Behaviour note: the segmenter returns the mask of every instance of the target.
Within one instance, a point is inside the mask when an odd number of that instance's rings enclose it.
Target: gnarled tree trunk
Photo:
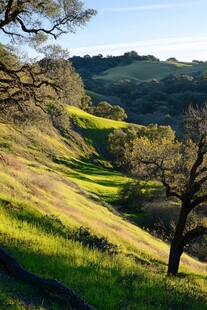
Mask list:
[[[67,287],[58,281],[54,279],[46,279],[38,276],[30,272],[21,266],[19,262],[13,257],[4,249],[0,246],[0,262],[6,269],[9,273],[17,279],[26,283],[32,286],[34,286],[48,294],[52,294],[60,298],[65,301],[67,305],[70,305],[71,309],[82,310],[95,310],[95,308],[88,304],[80,297]]]

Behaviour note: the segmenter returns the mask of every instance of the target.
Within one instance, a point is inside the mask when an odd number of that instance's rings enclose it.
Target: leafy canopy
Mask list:
[[[96,11],[92,9],[85,9],[83,3],[78,0],[45,0],[41,1],[31,0],[0,0],[0,30],[14,40],[22,39],[33,45],[46,41],[51,36],[56,39],[62,34],[75,31],[76,27],[83,26],[92,16],[96,14]]]
[[[30,106],[32,102],[43,109],[42,103],[56,100],[61,97],[65,99],[68,93],[77,81],[78,88],[83,87],[80,79],[72,70],[71,66],[63,62],[66,55],[57,45],[55,48],[50,45],[40,49],[40,53],[44,50],[45,57],[57,60],[55,65],[51,66],[51,62],[44,66],[40,66],[38,63],[25,60],[21,63],[16,56],[9,53],[5,47],[1,46],[0,51],[1,56],[0,63],[0,110],[4,112],[8,112],[8,108],[12,107],[18,111],[24,112],[26,106]],[[97,11],[84,8],[84,4],[78,0],[60,0],[62,1],[50,0],[37,1],[29,0],[9,0],[7,1],[0,1],[0,32],[5,34],[15,43],[24,42],[36,48],[50,37],[57,39],[62,34],[75,31],[76,27],[84,25]],[[82,100],[78,97],[78,101]],[[59,63],[60,59],[61,65]]]

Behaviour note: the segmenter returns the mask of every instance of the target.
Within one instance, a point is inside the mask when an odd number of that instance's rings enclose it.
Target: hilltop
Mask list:
[[[169,246],[128,221],[109,204],[116,200],[121,187],[129,181],[128,177],[112,169],[109,163],[100,155],[99,150],[106,147],[108,133],[115,129],[127,127],[127,123],[103,119],[91,115],[77,108],[68,106],[68,111],[72,128],[68,137],[64,137],[50,124],[34,124],[17,126],[2,120],[0,124],[1,134],[0,138],[1,150],[0,165],[1,186],[0,197],[1,223],[0,241],[24,267],[38,275],[49,278],[55,278],[67,285],[97,309],[113,309],[130,307],[130,309],[164,309],[185,307],[195,309],[204,309],[207,303],[198,301],[205,299],[207,274],[206,264],[197,261],[187,255],[183,255],[181,267],[183,278],[171,279],[165,277]],[[50,299],[27,286],[9,277],[1,269],[0,278],[0,303],[4,308],[25,309],[66,309],[58,300]]]
[[[83,77],[86,81],[91,78],[97,80],[101,79],[104,84],[108,86],[111,84],[120,80],[129,79],[134,81],[137,83],[148,82],[154,79],[160,80],[170,75],[190,74],[195,73],[202,72],[207,70],[207,62],[192,61],[194,62],[180,62],[173,58],[165,61],[161,61],[153,55],[143,56],[139,56],[136,52],[132,51],[120,56],[111,56],[103,57],[102,55],[92,56],[87,55],[83,57],[77,56],[73,56],[70,60],[78,73]]]

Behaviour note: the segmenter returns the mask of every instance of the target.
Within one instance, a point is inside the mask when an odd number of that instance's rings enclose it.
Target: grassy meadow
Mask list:
[[[206,295],[207,265],[186,255],[182,257],[180,276],[176,278],[166,277],[169,246],[126,220],[113,209],[109,203],[115,200],[121,187],[128,182],[128,178],[120,173],[114,171],[99,154],[106,146],[108,133],[114,129],[129,126],[125,123],[98,118],[73,107],[68,107],[68,111],[77,132],[71,131],[71,137],[63,138],[53,127],[43,125],[20,127],[2,122],[0,124],[0,167],[0,210],[1,214],[0,229],[0,241],[20,262],[24,267],[40,276],[57,279],[68,286],[92,305],[100,310],[131,309],[206,309],[207,305]],[[67,306],[54,299],[50,299],[27,285],[23,284],[8,276],[2,268],[0,272],[0,309],[67,309]],[[75,236],[81,227],[88,228],[92,239],[96,236],[106,238],[112,248],[117,248],[116,253],[112,254],[106,251],[101,251],[87,240],[77,240]]]
[[[106,85],[109,85],[119,80],[124,79],[134,80],[137,83],[148,82],[154,79],[160,80],[161,79],[172,74],[174,75],[179,74],[187,74],[198,71],[203,71],[207,70],[207,63],[197,63],[175,62],[170,62],[162,61],[158,62],[148,61],[135,61],[129,65],[119,66],[115,67],[105,71],[99,75],[93,77],[96,79],[100,79],[105,82]]]

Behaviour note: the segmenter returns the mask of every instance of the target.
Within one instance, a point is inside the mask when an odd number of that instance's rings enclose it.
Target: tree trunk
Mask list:
[[[175,232],[171,245],[169,258],[168,269],[168,274],[175,275],[179,272],[178,271],[181,255],[182,255],[184,246],[183,241],[183,233],[185,229],[187,218],[189,213],[187,209],[187,208],[182,206],[179,217]]]
[[[4,249],[0,246],[0,264],[4,266],[8,272],[17,279],[26,283],[34,287],[34,286],[48,294],[54,295],[65,301],[66,307],[69,306],[69,309],[84,310],[97,310],[87,303],[79,296],[66,286],[60,282],[54,279],[46,279],[38,276],[30,272],[21,266],[19,262],[13,257]]]

